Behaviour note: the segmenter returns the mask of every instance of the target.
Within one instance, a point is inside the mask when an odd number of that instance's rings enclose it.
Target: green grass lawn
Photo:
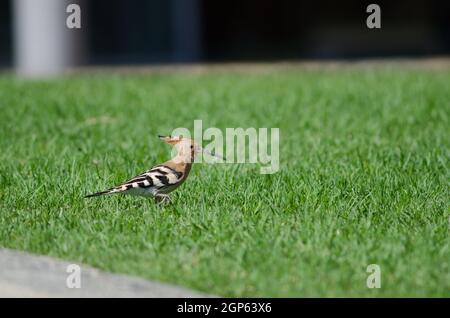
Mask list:
[[[0,75],[0,246],[53,256],[92,265],[103,270],[134,275],[181,285],[221,296],[450,296],[450,258],[449,237],[450,73],[446,71],[392,69],[327,71],[278,71],[268,74],[219,73],[138,75],[105,73],[73,75],[52,80],[22,80],[10,75]],[[203,127],[280,127],[280,172],[261,176],[258,165],[196,165],[184,185],[173,194],[174,205],[158,209],[150,199],[119,196],[84,199],[84,195],[120,182],[168,159],[171,149],[157,138],[157,134],[168,134],[176,127],[192,128],[194,119],[203,119]],[[367,266],[373,263],[381,265],[381,289],[366,288]]]

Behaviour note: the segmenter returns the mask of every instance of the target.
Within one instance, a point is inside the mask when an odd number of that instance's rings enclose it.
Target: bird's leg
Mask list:
[[[155,195],[154,197],[156,205],[158,205],[162,202],[163,198],[161,195]]]
[[[169,195],[167,194],[163,194],[161,195],[162,199],[161,203],[167,203],[171,204],[172,202]]]
[[[168,203],[172,204],[173,203],[170,196],[168,195],[166,195],[165,200],[167,200]]]
[[[167,194],[159,194],[155,195],[155,203],[159,205],[160,204],[164,202],[172,203],[172,202],[169,195]]]

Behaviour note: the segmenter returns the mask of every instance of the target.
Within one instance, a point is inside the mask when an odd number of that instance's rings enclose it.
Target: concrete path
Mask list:
[[[80,280],[76,278],[77,268],[67,273],[68,267],[72,263],[43,256],[34,255],[0,248],[0,297],[164,297],[182,297],[186,298],[207,297],[206,295],[180,287],[145,280],[128,276],[102,272],[84,265],[80,265]],[[80,288],[69,288],[67,281],[73,287],[80,283]]]

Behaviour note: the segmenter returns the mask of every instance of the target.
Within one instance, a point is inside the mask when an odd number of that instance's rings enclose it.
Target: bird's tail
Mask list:
[[[85,196],[84,198],[88,198],[93,197],[104,195],[115,193],[112,188],[107,190],[98,192],[91,194]]]

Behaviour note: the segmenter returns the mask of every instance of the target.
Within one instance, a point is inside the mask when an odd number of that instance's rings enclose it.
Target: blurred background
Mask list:
[[[450,1],[430,1],[420,0],[398,1],[339,1],[317,0],[313,1],[209,0],[9,0],[0,2],[0,68],[7,69],[15,68],[21,74],[45,74],[58,73],[73,66],[118,65],[225,62],[232,61],[266,61],[312,59],[346,59],[382,57],[423,57],[448,55],[450,51]],[[66,8],[69,3],[78,3],[81,9],[81,29],[67,29],[66,24]],[[381,29],[369,29],[366,25],[367,16],[366,9],[369,3],[377,3],[381,8]]]

